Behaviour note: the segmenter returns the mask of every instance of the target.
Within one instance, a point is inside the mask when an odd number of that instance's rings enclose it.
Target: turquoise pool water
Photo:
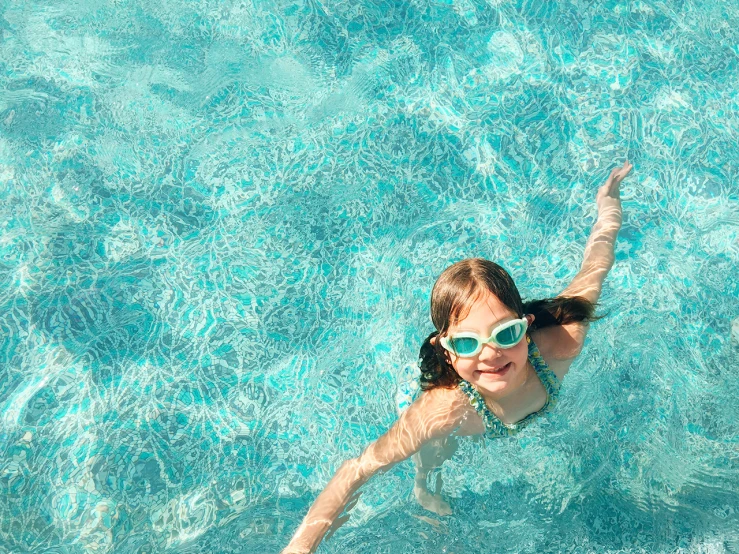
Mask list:
[[[441,470],[454,515],[442,519],[420,509],[413,499],[410,461],[369,482],[348,523],[320,548],[324,553],[641,552],[739,552],[739,183],[739,8],[734,2],[511,2],[500,0],[308,2],[4,2],[0,11],[0,553],[267,553],[281,549],[337,466],[385,431],[396,418],[395,391],[431,327],[427,306],[432,284],[444,267],[465,257],[484,256],[508,268],[526,298],[557,294],[576,273],[595,213],[594,194],[612,167],[627,157],[636,167],[624,186],[624,224],[601,304],[608,317],[594,324],[583,354],[566,379],[556,413],[513,439],[487,443],[463,441],[457,456]]]

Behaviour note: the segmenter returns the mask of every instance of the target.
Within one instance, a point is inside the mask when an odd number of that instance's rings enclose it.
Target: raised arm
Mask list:
[[[468,413],[467,403],[461,402],[455,389],[434,389],[422,394],[401,416],[385,435],[369,445],[359,457],[344,462],[323,491],[317,498],[282,554],[305,553],[314,552],[326,533],[338,527],[343,521],[336,520],[360,486],[378,471],[387,469],[418,451],[424,443],[431,439],[449,435],[457,429]]]
[[[559,296],[581,296],[593,303],[597,302],[601,292],[603,283],[615,260],[614,246],[622,221],[622,213],[620,197],[620,184],[633,167],[627,160],[622,167],[613,169],[605,184],[600,187],[596,196],[598,211],[598,218],[587,241],[582,264],[579,273]],[[572,362],[581,352],[590,325],[586,322],[577,322],[558,326],[547,327],[535,333],[534,340],[552,369],[560,379],[564,378]]]
[[[615,260],[614,248],[617,235],[622,223],[622,212],[620,196],[620,184],[633,167],[627,160],[622,167],[613,169],[605,184],[599,188],[596,198],[598,209],[598,218],[593,228],[586,244],[583,261],[580,270],[568,287],[560,294],[563,296],[581,296],[592,302],[596,303],[600,295],[603,283]]]

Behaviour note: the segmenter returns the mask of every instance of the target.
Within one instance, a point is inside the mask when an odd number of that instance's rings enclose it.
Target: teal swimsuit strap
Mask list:
[[[534,342],[527,335],[529,358],[541,381],[547,393],[548,397],[546,404],[542,409],[548,411],[557,403],[561,386],[561,381],[556,375],[548,366],[544,360]]]
[[[561,383],[553,371],[549,369],[533,341],[527,335],[528,351],[528,358],[540,379],[547,393],[547,400],[544,406],[538,411],[513,424],[505,424],[496,417],[488,407],[479,391],[468,382],[463,380],[459,383],[459,388],[469,397],[470,402],[482,419],[486,429],[486,435],[493,437],[502,437],[515,435],[537,417],[549,412],[557,402]]]

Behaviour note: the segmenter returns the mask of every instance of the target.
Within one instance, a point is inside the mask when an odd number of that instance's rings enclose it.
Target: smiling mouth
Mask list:
[[[485,370],[480,370],[480,373],[485,374],[500,374],[506,372],[512,366],[512,362],[510,362],[505,365],[495,369]]]

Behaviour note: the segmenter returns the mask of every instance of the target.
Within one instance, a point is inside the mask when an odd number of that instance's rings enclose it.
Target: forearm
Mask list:
[[[344,462],[326,487],[316,499],[287,547],[283,550],[283,554],[313,552],[339,516],[356,491],[372,475],[362,470],[358,458]]]
[[[598,301],[603,283],[615,260],[615,242],[622,223],[622,214],[620,201],[616,199],[608,199],[599,210],[599,216],[586,243],[582,265],[576,277],[562,294],[570,296],[581,296],[594,303]]]
[[[581,269],[597,269],[606,273],[610,270],[615,259],[615,242],[622,223],[621,201],[613,200],[599,210],[599,216],[593,228],[586,244]]]

